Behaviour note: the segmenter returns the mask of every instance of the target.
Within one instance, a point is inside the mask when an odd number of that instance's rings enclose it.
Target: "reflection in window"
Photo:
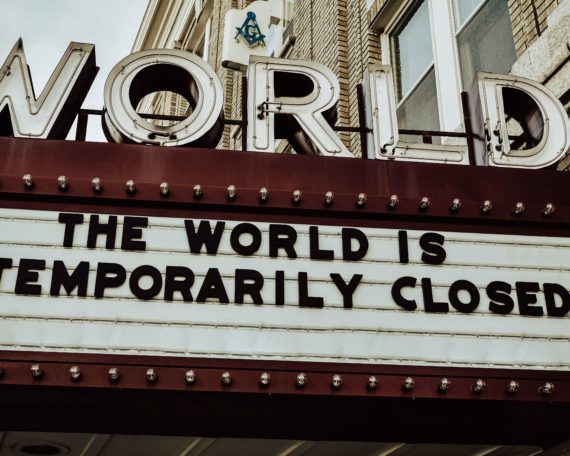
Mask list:
[[[291,20],[293,15],[293,8],[294,0],[283,0],[283,26],[287,28],[287,26]]]
[[[516,59],[516,55],[508,7],[506,0],[490,0],[472,17],[472,13],[481,1],[469,0],[453,0],[456,13],[457,39],[463,85],[465,89],[469,88],[477,71],[487,71],[505,74],[509,72]]]
[[[408,20],[396,34],[393,41],[395,49],[396,68],[398,69],[399,94],[401,98],[405,98],[410,91],[433,63],[433,57],[430,28],[429,19],[428,2],[424,0]]]
[[[455,21],[456,30],[460,30],[470,17],[476,10],[485,0],[453,0],[453,7],[454,11]]]
[[[431,34],[429,17],[428,2],[424,0],[419,4],[417,8],[397,30],[392,38],[392,45],[393,67],[395,71],[395,77],[397,96],[399,102],[397,110],[398,122],[401,129],[439,130],[439,120]],[[402,135],[401,139],[405,141],[421,141],[421,139]]]
[[[416,85],[405,101],[398,106],[397,113],[399,128],[403,129],[426,130],[439,130],[439,119],[435,75],[433,65],[421,82]],[[411,142],[422,142],[421,136],[404,135],[400,135],[402,141]],[[441,139],[438,137],[433,137],[433,143],[440,143]]]

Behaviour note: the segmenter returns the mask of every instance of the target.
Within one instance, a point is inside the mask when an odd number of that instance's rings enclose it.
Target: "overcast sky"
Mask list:
[[[96,62],[100,69],[96,79],[84,103],[84,108],[101,109],[103,105],[103,89],[106,78],[113,66],[121,59],[130,53],[136,34],[141,22],[148,0],[0,0],[0,66],[20,36],[23,40],[27,61],[30,67],[36,96],[40,94],[63,53],[71,41],[95,44]],[[98,117],[90,116],[89,125],[88,140],[104,140],[100,133],[100,122]]]

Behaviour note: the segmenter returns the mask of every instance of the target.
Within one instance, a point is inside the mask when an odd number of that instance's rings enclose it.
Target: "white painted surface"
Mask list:
[[[256,16],[256,20],[262,34],[265,35],[265,43],[268,42],[271,11],[271,4],[265,1],[255,1],[243,9],[230,9],[225,16],[224,35],[222,50],[222,64],[227,67],[244,72],[246,72],[249,62],[249,58],[254,55],[268,57],[268,46],[259,44],[251,46],[240,37],[236,37],[236,32],[244,23],[247,17],[247,12],[253,12]]]
[[[263,241],[258,253],[251,257],[239,257],[230,249],[229,232],[238,222],[227,222],[218,255],[190,254],[182,219],[151,217],[143,235],[148,247],[143,253],[103,249],[103,237],[95,250],[86,248],[88,217],[83,225],[76,228],[74,248],[63,248],[64,225],[59,223],[57,212],[0,209],[0,257],[14,259],[13,268],[4,270],[0,282],[0,348],[6,350],[25,350],[185,356],[303,361],[323,361],[552,369],[570,369],[570,318],[532,317],[519,316],[517,306],[511,315],[496,315],[489,311],[485,288],[490,281],[501,280],[513,285],[519,281],[559,283],[568,288],[570,260],[570,239],[470,233],[444,233],[447,257],[443,265],[423,265],[418,240],[423,232],[409,230],[410,264],[399,264],[396,229],[363,229],[371,243],[367,255],[358,262],[310,260],[309,255],[308,225],[293,225],[300,236],[296,244],[298,259],[269,258],[268,223],[255,223],[263,232]],[[233,297],[235,269],[255,269],[264,275],[263,305],[246,304],[190,303],[162,301],[162,291],[155,300],[141,301],[134,297],[127,285],[106,291],[105,299],[48,296],[53,260],[63,260],[70,271],[82,260],[92,264],[87,296],[93,295],[97,262],[119,262],[129,272],[141,265],[151,265],[163,272],[167,266],[187,266],[197,275],[191,294],[196,297],[208,268],[219,268],[231,302]],[[473,314],[462,314],[452,308],[448,314],[431,314],[424,311],[419,288],[404,290],[405,297],[418,300],[418,310],[411,312],[399,308],[392,299],[390,291],[394,281],[403,276],[432,279],[436,300],[447,300],[447,289],[454,280],[467,279],[476,284],[481,294],[481,304]],[[24,296],[13,293],[20,258],[46,259],[46,270],[39,272],[42,296]],[[354,273],[364,276],[354,295],[354,308],[344,310],[342,296],[330,278],[330,273],[339,273],[348,282]],[[309,274],[309,294],[326,298],[324,309],[299,308],[297,274],[302,271]],[[341,227],[321,226],[320,248],[334,250],[337,258],[341,256]],[[285,306],[275,306],[274,278],[277,270],[286,271]],[[538,294],[538,305],[544,306],[544,297]],[[119,246],[121,230],[119,226],[117,241]]]

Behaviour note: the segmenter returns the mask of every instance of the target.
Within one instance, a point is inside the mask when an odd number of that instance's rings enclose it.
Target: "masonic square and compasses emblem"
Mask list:
[[[236,27],[237,32],[235,37],[236,41],[240,35],[247,42],[250,47],[259,44],[265,46],[265,35],[262,34],[257,21],[255,13],[249,11],[245,20],[241,27]]]

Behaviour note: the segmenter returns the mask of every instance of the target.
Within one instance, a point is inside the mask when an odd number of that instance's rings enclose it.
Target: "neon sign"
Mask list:
[[[103,125],[108,141],[170,146],[214,147],[221,137],[224,93],[218,76],[204,60],[191,53],[179,50],[161,49],[137,52],[122,59],[110,72],[104,88],[105,112]],[[275,152],[277,139],[286,137],[298,153],[354,158],[330,125],[331,115],[340,96],[339,82],[331,70],[315,62],[272,58],[252,55],[247,71],[248,99],[247,150]],[[475,91],[471,94],[473,107],[479,112],[475,117],[476,161],[478,165],[537,169],[551,166],[560,160],[570,148],[570,123],[562,104],[548,89],[529,79],[479,72]],[[42,94],[36,99],[28,71],[22,42],[18,40],[0,71],[0,134],[6,136],[52,139],[65,138],[97,72],[94,45],[71,42]],[[397,123],[393,76],[389,66],[370,65],[365,75],[365,98],[368,128],[369,158],[384,160],[400,160],[442,163],[469,164],[467,146],[446,144],[441,145],[408,143],[401,140]],[[137,103],[147,94],[165,90],[176,92],[188,99],[192,108],[190,116],[175,125],[159,126],[147,121],[136,112]],[[518,120],[530,139],[521,147],[510,146],[509,137],[512,119]],[[523,113],[532,113],[530,121]]]

